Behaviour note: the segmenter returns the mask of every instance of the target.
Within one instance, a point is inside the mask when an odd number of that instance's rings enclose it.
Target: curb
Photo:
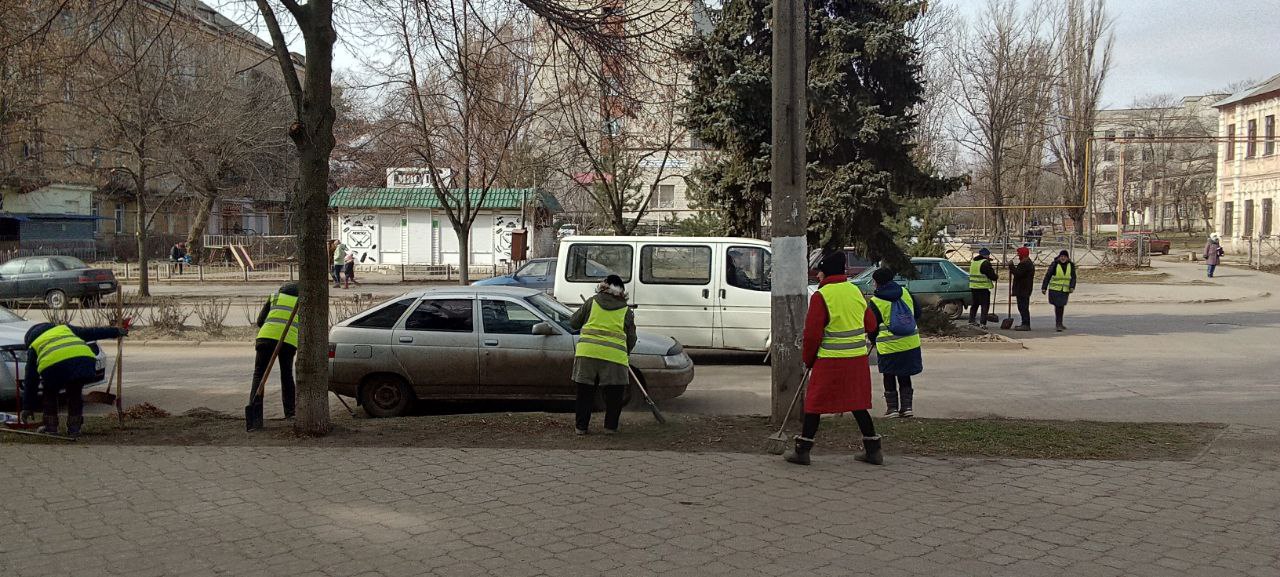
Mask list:
[[[205,341],[183,340],[141,340],[137,341],[129,341],[129,345],[153,348],[182,347],[182,348],[201,347],[209,347],[226,348],[239,347],[247,349],[251,347],[252,342],[234,341]]]

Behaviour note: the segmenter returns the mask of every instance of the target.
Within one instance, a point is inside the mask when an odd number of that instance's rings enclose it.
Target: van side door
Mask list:
[[[758,246],[720,245],[720,249],[724,256],[719,293],[720,327],[723,348],[757,351],[766,351],[771,329],[771,253],[767,248]]]
[[[714,244],[669,244],[647,243],[640,246],[639,275],[631,301],[636,305],[635,315],[638,325],[644,325],[645,330],[674,338],[685,346],[699,348],[713,348],[715,304],[718,297],[713,285],[715,275],[712,267]]]

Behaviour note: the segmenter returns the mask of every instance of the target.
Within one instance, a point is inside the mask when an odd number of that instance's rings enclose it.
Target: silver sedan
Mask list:
[[[492,286],[419,289],[397,297],[337,324],[330,332],[330,389],[338,394],[356,398],[368,414],[378,417],[402,415],[418,400],[512,399],[567,400],[575,398],[576,387],[570,379],[577,337],[569,325],[570,311],[552,298],[534,289]],[[629,361],[654,400],[674,398],[684,393],[694,374],[693,363],[680,344],[670,338],[641,333]],[[628,401],[640,399],[633,382],[628,393]]]

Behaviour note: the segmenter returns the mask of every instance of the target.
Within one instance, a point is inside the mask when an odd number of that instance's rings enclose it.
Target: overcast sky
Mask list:
[[[1104,107],[1128,107],[1136,98],[1158,94],[1183,96],[1208,93],[1247,79],[1263,80],[1280,73],[1280,0],[1109,0],[1108,9],[1115,19],[1116,36],[1114,66],[1105,89]],[[244,0],[205,0],[229,17],[243,22],[252,18]],[[988,0],[933,0],[937,3],[955,5],[966,19],[978,23]],[[337,52],[336,68],[357,71],[359,64],[347,44],[340,42]],[[266,33],[258,27],[257,33],[265,39]],[[302,51],[299,40],[293,50]]]

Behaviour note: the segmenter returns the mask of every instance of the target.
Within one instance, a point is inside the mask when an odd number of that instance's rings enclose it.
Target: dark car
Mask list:
[[[13,259],[0,266],[0,301],[10,302],[30,300],[42,300],[49,308],[58,309],[66,307],[70,299],[77,299],[87,304],[95,303],[103,295],[112,293],[119,287],[112,270],[91,268],[81,260],[67,256],[35,256]]]
[[[852,278],[874,266],[875,262],[858,254],[853,248],[845,248],[846,262],[846,276]],[[810,285],[818,283],[817,275],[818,271],[817,268],[823,254],[820,250],[815,250],[810,255],[808,266],[808,273]]]
[[[478,286],[509,286],[535,289],[550,293],[554,286],[557,258],[540,258],[530,260],[513,274],[494,277],[472,283]]]

